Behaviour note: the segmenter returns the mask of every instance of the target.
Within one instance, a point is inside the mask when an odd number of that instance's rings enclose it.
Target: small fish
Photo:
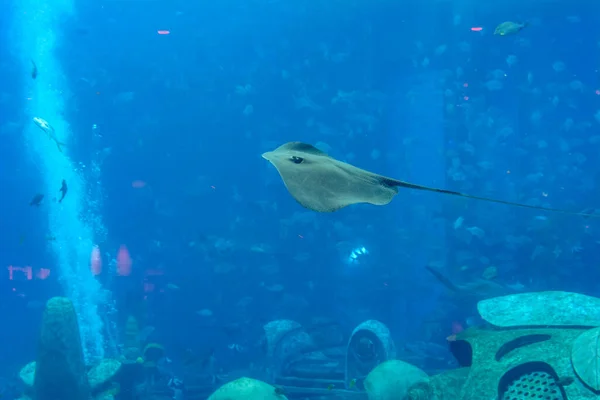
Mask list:
[[[31,75],[32,79],[36,79],[38,74],[38,70],[36,64],[32,59],[31,61],[32,66],[31,71]]]
[[[213,311],[209,309],[203,309],[196,312],[199,316],[205,317],[209,317],[213,315]]]
[[[588,214],[591,216],[600,214],[600,210],[599,209],[591,208],[587,208],[582,211],[582,214]],[[588,216],[583,217],[588,220],[589,216]]]
[[[180,392],[184,388],[184,384],[183,380],[179,379],[175,377],[173,377],[168,381],[167,386],[170,388],[175,391],[179,390]]]
[[[234,344],[229,344],[227,347],[234,352],[239,353],[245,352],[246,348],[243,346],[239,344],[233,343]]]
[[[462,226],[464,221],[464,217],[460,216],[456,219],[456,220],[453,225],[454,230],[456,230]]]
[[[567,386],[571,385],[574,381],[574,378],[572,377],[565,377],[567,376],[559,378],[556,384],[562,386]]]
[[[179,286],[173,283],[168,283],[166,286],[167,289],[169,290],[176,291],[174,290],[179,290],[180,288]]]
[[[331,391],[332,390],[336,387],[335,386],[334,384],[330,384],[327,386],[327,390]]]
[[[175,400],[182,400],[184,399],[183,390],[181,389],[173,389],[173,395],[172,399]]]
[[[65,197],[67,193],[68,189],[67,185],[65,180],[63,178],[62,182],[61,187],[59,190],[61,193],[62,194],[60,199],[58,201],[60,204],[62,201]]]
[[[357,381],[355,377],[354,379],[350,380],[349,384],[349,388],[352,389],[356,387],[356,386]]]
[[[77,35],[84,36],[88,35],[89,34],[89,30],[87,28],[83,27],[78,27],[74,29],[73,30],[72,32]]]
[[[281,386],[275,386],[275,387],[274,391],[276,396],[285,396],[286,393],[284,388]]]
[[[498,35],[503,36],[509,35],[517,33],[526,27],[528,23],[519,23],[507,21],[500,24],[495,28],[494,35]]]
[[[451,325],[451,329],[453,335],[454,333],[455,335],[465,330],[461,323],[457,321],[453,321]]]
[[[45,195],[38,193],[32,199],[29,204],[30,206],[34,206],[39,207]]]
[[[195,366],[199,367],[203,369],[212,365],[215,361],[214,352],[215,354],[215,348],[210,348],[203,351],[199,354],[196,354],[192,349],[188,348],[184,350],[183,355],[183,365],[187,367],[191,366]]]
[[[47,235],[46,238],[47,241],[54,241],[56,240],[56,236],[52,235]]]
[[[47,134],[49,138],[55,142],[60,152],[62,152],[62,148],[65,144],[59,141],[56,136],[54,128],[45,120],[41,118],[37,117],[34,117],[33,120],[36,125],[43,131]]]

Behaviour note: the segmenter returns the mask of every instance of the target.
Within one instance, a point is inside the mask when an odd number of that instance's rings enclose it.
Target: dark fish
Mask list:
[[[562,386],[567,386],[571,385],[574,381],[574,379],[575,378],[566,376],[564,377],[559,378],[556,384]]]
[[[32,60],[31,59],[32,66],[31,71],[31,75],[32,79],[36,79],[38,74],[38,70],[36,65],[34,61]]]
[[[450,290],[454,292],[458,292],[462,289],[461,288],[457,286],[449,279],[439,271],[436,269],[430,266],[426,266],[425,268],[439,281]]]
[[[63,178],[61,186],[60,191],[62,194],[61,198],[58,201],[60,204],[66,195],[68,190],[68,188],[65,180]]]
[[[214,359],[214,355],[215,349],[211,347],[200,354],[197,354],[192,350],[188,348],[184,350],[183,359],[183,366],[191,366],[193,365],[198,366],[203,369],[211,365]]]
[[[87,28],[83,27],[78,27],[74,29],[73,28],[73,33],[80,36],[85,36],[89,34],[89,30]]]
[[[44,195],[39,193],[34,196],[29,204],[31,206],[40,206],[41,203],[44,197]]]
[[[274,388],[275,395],[278,396],[285,396],[286,392],[284,388],[282,386],[276,385]]]
[[[455,284],[439,270],[431,266],[425,266],[426,270],[432,274],[436,279],[456,295],[460,298],[471,298],[480,299],[501,296],[515,291],[515,290],[493,281],[485,279],[478,279],[462,284]]]
[[[595,208],[587,208],[581,211],[582,214],[586,214],[583,218],[587,219],[592,216],[596,216],[600,215],[600,210]]]

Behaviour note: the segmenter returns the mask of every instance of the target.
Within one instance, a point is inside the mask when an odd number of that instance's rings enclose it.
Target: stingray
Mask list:
[[[272,151],[263,153],[262,157],[275,166],[288,191],[296,201],[306,208],[319,212],[332,212],[353,204],[368,203],[375,205],[387,205],[398,192],[399,188],[420,190],[514,206],[540,210],[585,216],[600,216],[592,213],[577,212],[531,205],[472,195],[444,189],[415,184],[390,178],[367,171],[338,160],[319,150],[312,145],[299,142],[291,142],[284,144]]]
[[[449,278],[436,268],[431,266],[425,266],[426,270],[432,274],[441,284],[447,288],[457,297],[461,299],[474,299],[478,300],[496,297],[518,292],[510,287],[490,280],[478,278],[472,281],[461,284],[456,284],[449,279]]]

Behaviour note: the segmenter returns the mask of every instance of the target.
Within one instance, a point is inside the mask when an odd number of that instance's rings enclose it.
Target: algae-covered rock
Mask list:
[[[365,388],[367,392],[369,400],[404,400],[409,388],[419,383],[427,383],[429,379],[427,374],[417,367],[400,360],[389,360],[379,365],[369,373],[364,383]]]
[[[302,325],[295,321],[291,320],[274,320],[264,325],[263,328],[265,335],[267,355],[269,357],[274,357],[277,346],[280,341],[284,336],[290,332],[301,329]]]
[[[90,396],[90,389],[87,377],[76,312],[72,303],[69,299],[61,297],[54,297],[47,302],[43,317],[39,341],[34,383],[35,400],[56,400],[60,399],[79,400],[88,400]]]
[[[251,378],[243,377],[225,384],[218,389],[207,399],[210,400],[287,400],[287,397],[279,392],[276,388],[262,381],[253,379]]]
[[[33,361],[24,366],[20,371],[19,376],[24,385],[29,388],[32,388],[34,384],[35,375],[36,363],[37,362]]]
[[[600,358],[600,328],[596,328],[585,332],[578,336],[573,343],[572,348],[571,359],[573,367],[578,377],[587,385],[596,391],[600,391],[600,363],[598,362]]]
[[[88,379],[90,386],[93,391],[97,390],[101,388],[106,384],[113,380],[121,368],[122,364],[121,362],[115,359],[102,359],[100,363],[91,368],[88,374]]]
[[[600,299],[582,294],[557,291],[540,292],[513,294],[480,301],[478,305],[478,310],[482,318],[493,325],[500,327],[549,326],[565,326],[596,327],[600,326],[600,315],[597,311],[600,307]]]

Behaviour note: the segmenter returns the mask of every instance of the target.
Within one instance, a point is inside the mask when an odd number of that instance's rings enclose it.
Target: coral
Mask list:
[[[267,356],[269,357],[273,357],[277,344],[281,339],[286,334],[291,331],[300,329],[302,326],[298,322],[291,320],[276,320],[268,323],[263,326],[263,329],[265,333]]]
[[[34,383],[34,400],[55,400],[59,399],[80,400],[88,400],[90,396],[90,389],[87,377],[83,354],[77,317],[73,304],[69,299],[61,297],[54,297],[47,302],[43,317],[39,341]]]
[[[25,385],[26,387],[31,388],[33,387],[34,383],[36,365],[36,361],[33,361],[24,366],[20,371],[19,376],[21,380]]]
[[[122,364],[120,361],[113,359],[104,359],[98,364],[93,367],[88,373],[88,379],[90,387],[94,391],[101,390],[105,385],[110,383],[114,379],[121,368]]]

